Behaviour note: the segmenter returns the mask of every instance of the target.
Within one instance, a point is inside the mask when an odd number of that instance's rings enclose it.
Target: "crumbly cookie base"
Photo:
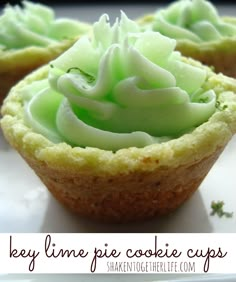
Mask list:
[[[186,201],[197,189],[216,160],[223,149],[219,148],[213,154],[197,162],[175,168],[161,167],[151,172],[136,172],[125,175],[119,174],[112,176],[94,176],[93,174],[80,172],[74,173],[64,168],[60,170],[49,166],[44,163],[31,159],[26,158],[26,160],[49,190],[57,200],[69,209],[78,214],[89,218],[107,222],[114,222],[118,223],[141,220],[156,216],[160,216],[165,215],[173,211]]]

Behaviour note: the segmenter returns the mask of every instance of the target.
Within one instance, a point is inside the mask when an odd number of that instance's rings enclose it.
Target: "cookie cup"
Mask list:
[[[201,125],[189,133],[170,141],[141,148],[133,148],[122,149],[115,152],[92,148],[73,147],[65,143],[54,144],[42,135],[35,132],[25,123],[23,100],[20,93],[23,87],[33,81],[47,77],[48,67],[43,67],[28,76],[14,87],[4,102],[2,109],[2,116],[1,125],[5,136],[8,141],[21,155],[35,172],[55,198],[65,206],[80,215],[99,220],[113,222],[119,222],[136,221],[149,218],[155,215],[165,215],[175,210],[187,200],[199,186],[235,132],[236,126],[236,82],[232,79],[221,75],[216,75],[208,69],[208,77],[205,87],[214,89],[220,102],[220,107],[207,122]],[[191,60],[186,60],[192,64],[198,65],[200,64]]]
[[[225,75],[236,78],[236,35],[233,37],[225,37],[218,41],[212,41],[197,43],[187,39],[177,39],[176,50],[181,52],[184,56],[193,58],[208,66],[213,68],[216,73],[222,73]],[[142,18],[138,19],[138,23],[142,26],[150,25],[155,19],[154,15],[147,15]],[[231,23],[236,25],[236,18],[230,17],[222,17],[226,23]]]
[[[11,87],[15,85],[18,81],[22,79],[28,74],[39,67],[49,62],[54,59],[61,54],[75,43],[79,39],[76,38],[72,40],[64,40],[60,42],[52,44],[46,47],[42,47],[34,46],[27,47],[17,50],[8,50],[0,51],[0,105],[8,93]]]

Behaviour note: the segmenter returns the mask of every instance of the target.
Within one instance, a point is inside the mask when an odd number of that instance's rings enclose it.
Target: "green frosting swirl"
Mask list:
[[[168,140],[190,130],[208,120],[215,110],[216,95],[213,90],[204,91],[202,87],[206,79],[206,70],[185,63],[182,59],[180,53],[173,50],[176,44],[175,40],[166,37],[157,32],[150,31],[140,32],[138,25],[129,19],[122,13],[120,22],[118,19],[112,27],[109,23],[107,15],[103,15],[98,22],[94,24],[92,40],[88,35],[82,37],[68,50],[52,62],[48,79],[32,83],[23,89],[23,93],[26,104],[26,119],[33,128],[54,142],[65,141],[75,146],[87,146],[110,150],[116,150],[133,146],[140,147]]]
[[[87,31],[89,27],[88,25],[71,19],[55,19],[53,10],[46,6],[40,4],[36,4],[25,1],[23,3],[23,7],[7,5],[4,10],[0,18],[0,49],[17,49],[29,46],[46,46],[64,39],[73,38]]]
[[[165,9],[158,10],[155,16],[154,20],[152,24],[152,29],[172,38],[179,39],[188,39],[195,42],[211,41],[215,40],[219,40],[225,37],[230,37],[236,35],[236,25],[231,23],[227,23],[219,16],[217,11],[213,5],[209,2],[204,0],[180,0]]]

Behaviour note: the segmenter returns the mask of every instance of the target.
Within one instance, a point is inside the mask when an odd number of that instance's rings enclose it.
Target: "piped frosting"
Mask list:
[[[142,147],[159,142],[163,142],[177,137],[203,123],[215,112],[216,95],[213,90],[204,90],[204,84],[207,78],[206,70],[186,63],[182,59],[180,53],[175,51],[176,41],[153,31],[141,32],[137,24],[129,19],[122,12],[121,19],[110,25],[108,15],[104,15],[94,24],[92,39],[88,36],[83,36],[69,49],[55,60],[50,63],[50,71],[47,79],[33,83],[25,87],[22,93],[25,99],[26,117],[27,122],[36,130],[54,142],[66,141],[74,146],[93,147],[114,151],[122,148],[135,147]]]
[[[18,49],[30,46],[40,46],[44,47],[64,39],[70,39],[81,35],[89,29],[89,25],[75,20],[63,18],[56,19],[53,10],[45,5],[32,3],[24,0],[22,7],[18,5],[14,6],[7,5],[4,10],[2,15],[0,17],[0,50]]]
[[[219,15],[216,9],[210,2],[203,0],[180,0],[170,5],[166,8],[158,10],[155,15],[151,27],[152,29],[172,38],[179,39],[187,39],[196,42],[212,41],[216,40],[220,40],[225,37],[230,37],[236,35],[236,25],[232,23],[228,23],[223,20]]]

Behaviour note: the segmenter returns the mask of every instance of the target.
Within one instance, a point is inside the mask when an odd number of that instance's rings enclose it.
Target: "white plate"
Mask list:
[[[91,221],[76,216],[64,208],[53,199],[41,182],[16,151],[10,148],[4,139],[1,132],[0,140],[0,232],[154,232],[236,232],[236,179],[235,174],[236,160],[235,156],[236,146],[236,136],[232,139],[196,193],[180,208],[174,213],[166,217],[160,219],[156,218],[139,223],[127,224],[120,225],[114,224],[104,224]],[[222,199],[225,203],[225,210],[233,212],[234,216],[230,218],[210,216],[210,205],[212,200],[217,201]]]

